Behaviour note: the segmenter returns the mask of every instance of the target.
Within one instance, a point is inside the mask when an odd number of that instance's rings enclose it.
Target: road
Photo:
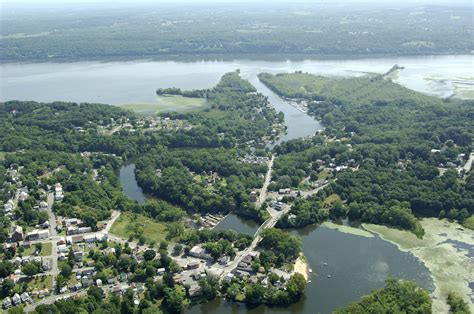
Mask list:
[[[222,276],[224,276],[233,271],[242,260],[244,256],[248,255],[252,251],[254,251],[261,239],[260,233],[265,229],[274,227],[278,221],[281,217],[289,212],[291,208],[291,206],[285,203],[285,207],[280,211],[269,211],[271,217],[261,224],[255,234],[254,239],[249,247],[242,251],[226,268]],[[317,188],[310,191],[302,192],[301,196],[305,198],[317,193],[319,191],[329,185],[329,182]],[[271,177],[271,170],[270,168],[266,175]],[[263,192],[266,198],[266,188],[261,190],[263,195]],[[270,164],[273,165],[273,158]],[[268,187],[268,184],[265,186]]]
[[[473,163],[474,163],[474,153],[473,151],[470,155],[468,160],[463,167],[463,169],[467,172],[465,173],[469,173],[471,171]]]
[[[319,187],[309,191],[300,191],[300,193],[301,197],[306,198],[315,194],[321,190],[326,187],[331,183],[329,182],[326,183],[320,186]],[[337,178],[332,181],[333,182],[337,180]]]
[[[121,213],[120,211],[114,210],[112,213],[110,218],[107,223],[105,229],[104,227],[103,233],[107,234],[109,233],[112,226],[119,217],[120,217]]]
[[[256,203],[256,206],[259,207],[264,203],[267,197],[267,193],[268,187],[271,181],[272,176],[272,172],[275,155],[272,155],[271,159],[270,159],[268,164],[268,168],[263,185],[260,194],[259,198]]]
[[[49,225],[50,237],[52,248],[52,254],[51,256],[52,260],[51,265],[52,285],[53,288],[56,287],[56,278],[59,272],[58,267],[58,263],[57,240],[58,236],[57,231],[57,222],[56,217],[52,209],[54,202],[54,192],[48,192],[47,197],[48,209],[47,209],[49,220]]]
[[[51,295],[43,299],[36,302],[25,307],[24,310],[27,313],[34,311],[35,307],[42,304],[52,304],[59,300],[60,299],[67,299],[67,298],[83,296],[87,295],[87,290],[89,289],[84,289],[84,290],[57,295]],[[110,290],[114,285],[105,285],[101,287],[104,291]]]

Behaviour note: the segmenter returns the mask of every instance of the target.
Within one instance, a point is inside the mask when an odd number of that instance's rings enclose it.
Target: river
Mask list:
[[[185,89],[209,88],[226,72],[240,69],[243,77],[248,79],[260,92],[267,96],[276,109],[285,113],[287,132],[280,140],[286,140],[314,134],[321,126],[317,121],[288,104],[259,82],[256,75],[261,72],[279,73],[297,70],[326,75],[362,75],[368,72],[384,73],[396,63],[406,68],[392,78],[397,82],[410,88],[430,94],[445,97],[455,94],[469,95],[473,92],[474,80],[472,76],[474,56],[438,56],[434,57],[407,57],[374,59],[286,61],[280,62],[240,60],[233,61],[161,62],[149,62],[145,61],[104,63],[96,62],[21,64],[1,64],[0,101],[17,99],[21,100],[95,102],[107,103],[115,105],[131,103],[148,103],[156,101],[155,89],[159,87],[179,87]],[[310,266],[314,271],[304,299],[286,309],[270,308],[263,306],[251,309],[243,305],[217,300],[188,309],[187,313],[222,313],[230,311],[237,313],[330,313],[335,309],[359,298],[373,289],[383,286],[384,280],[389,276],[414,280],[428,289],[433,288],[429,272],[412,254],[399,251],[393,244],[376,237],[365,237],[341,232],[322,226],[305,228],[296,232],[302,237],[304,253]],[[134,177],[134,165],[130,164],[120,170],[120,179],[127,196],[142,203],[146,200]],[[243,221],[234,215],[229,215],[216,227],[222,229],[232,229],[250,234],[256,230],[256,225]]]

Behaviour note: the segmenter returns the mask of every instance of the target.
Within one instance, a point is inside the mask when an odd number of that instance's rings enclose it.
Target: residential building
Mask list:
[[[24,236],[23,229],[21,226],[15,225],[17,226],[14,226],[11,236],[11,240],[12,242],[16,242],[23,241]]]

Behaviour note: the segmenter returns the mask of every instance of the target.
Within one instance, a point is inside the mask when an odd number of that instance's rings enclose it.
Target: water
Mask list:
[[[231,213],[225,217],[215,228],[217,230],[233,230],[240,233],[251,235],[254,236],[259,227],[259,224],[253,220],[241,218],[235,214]]]
[[[0,65],[0,101],[17,99],[18,100],[52,101],[57,100],[83,102],[98,102],[111,104],[140,103],[156,102],[155,88],[175,86],[186,89],[208,88],[217,83],[221,75],[239,68],[243,76],[250,79],[254,83],[257,74],[261,72],[279,73],[300,70],[307,72],[326,75],[361,75],[367,72],[386,73],[395,63],[405,67],[400,73],[396,81],[412,89],[444,97],[453,93],[460,80],[473,84],[474,55],[460,55],[458,56],[430,56],[335,60],[273,61],[240,60],[228,61],[205,61],[185,62],[163,61],[157,62],[137,61],[104,63],[98,62],[54,63],[17,63]]]
[[[140,204],[145,204],[146,200],[145,196],[141,188],[138,186],[135,175],[135,164],[129,164],[124,166],[120,169],[119,176],[120,181],[122,186],[123,192],[127,197],[138,202]]]
[[[308,284],[307,290],[303,299],[287,308],[271,308],[264,306],[250,308],[245,305],[221,300],[214,300],[208,303],[197,305],[186,311],[187,314],[208,313],[235,313],[264,314],[297,313],[331,313],[336,309],[344,305],[360,299],[360,297],[367,294],[374,289],[382,287],[386,278],[393,277],[415,281],[425,288],[430,290],[434,288],[428,269],[415,257],[411,254],[399,251],[396,246],[377,237],[369,238],[344,233],[324,227],[308,227],[292,233],[299,235],[303,240],[303,249],[309,265],[313,270],[309,278],[312,282]],[[331,278],[326,277],[331,274]]]

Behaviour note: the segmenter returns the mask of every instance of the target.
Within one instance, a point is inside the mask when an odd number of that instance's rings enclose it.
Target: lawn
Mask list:
[[[325,198],[325,200],[323,202],[326,207],[328,207],[330,206],[337,201],[339,201],[341,200],[339,196],[336,194],[332,194]]]
[[[3,161],[5,158],[6,153],[1,151],[0,152],[0,161]]]
[[[200,108],[206,106],[207,102],[205,98],[194,98],[179,96],[159,96],[157,103],[141,103],[125,104],[120,106],[121,108],[131,110],[140,114],[148,115],[158,113],[158,112],[175,111],[181,112],[188,111]]]
[[[40,255],[41,256],[51,256],[52,254],[52,244],[49,242],[45,242],[43,243],[42,244],[42,249]],[[22,254],[23,256],[27,256],[31,255],[36,251],[36,247],[35,245],[31,245],[29,248],[25,249],[25,250]]]
[[[47,243],[43,243],[41,252],[40,256],[51,256],[52,254],[52,243],[48,242]]]
[[[134,235],[136,239],[137,235],[142,233],[145,238],[147,243],[154,241],[158,243],[165,240],[167,233],[166,224],[149,218],[142,215],[125,212],[115,221],[111,228],[110,233],[114,234],[125,239],[128,239],[130,235]]]
[[[330,170],[325,168],[326,169],[324,169],[320,172],[318,174],[318,179],[321,180],[326,180],[332,176],[332,172]]]
[[[48,275],[49,276],[38,276],[28,281],[28,290],[33,291],[31,290],[37,289],[42,290],[46,288],[47,289],[52,290],[52,285],[53,279],[52,281],[52,276]]]

